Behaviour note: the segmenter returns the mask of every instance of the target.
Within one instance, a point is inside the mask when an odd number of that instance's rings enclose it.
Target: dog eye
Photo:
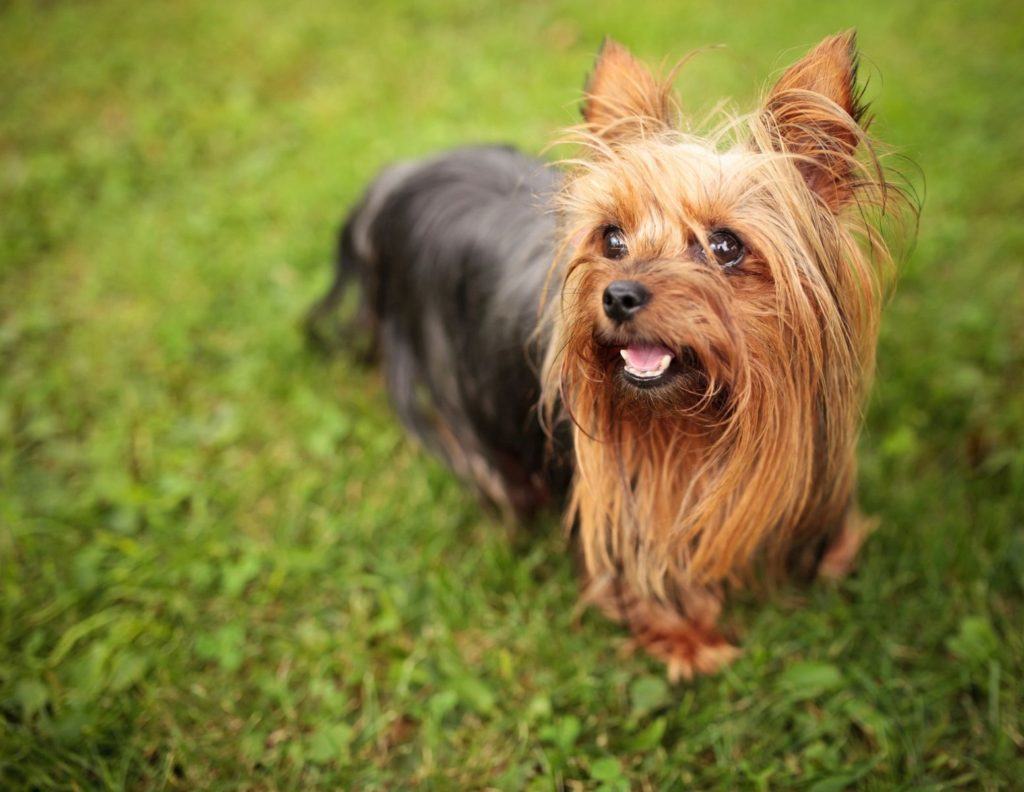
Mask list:
[[[605,229],[603,239],[603,254],[606,258],[613,259],[620,259],[624,257],[628,251],[622,230],[614,226],[610,226]]]
[[[745,257],[746,249],[738,237],[729,230],[718,230],[711,233],[708,238],[708,247],[720,266],[724,268],[730,268],[738,266]]]

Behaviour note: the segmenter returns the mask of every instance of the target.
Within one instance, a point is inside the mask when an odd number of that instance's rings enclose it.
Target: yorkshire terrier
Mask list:
[[[522,518],[564,496],[567,524],[579,538],[586,600],[629,627],[635,643],[665,662],[671,679],[713,672],[739,653],[715,626],[726,589],[760,580],[841,576],[849,568],[867,530],[855,504],[855,444],[873,368],[879,317],[892,260],[880,230],[893,186],[880,163],[856,77],[857,55],[852,31],[827,38],[781,76],[754,114],[727,118],[704,137],[683,128],[671,86],[675,73],[659,79],[618,43],[605,41],[587,84],[580,123],[568,133],[580,152],[559,170],[507,147],[472,147],[387,167],[371,185],[341,230],[335,282],[311,314],[311,327],[324,331],[354,278],[361,286],[360,308],[348,325],[368,329],[398,413],[411,432],[491,501]]]

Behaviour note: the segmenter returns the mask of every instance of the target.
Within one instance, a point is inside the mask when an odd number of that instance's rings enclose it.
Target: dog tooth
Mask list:
[[[655,379],[661,376],[662,372],[657,370],[640,370],[626,363],[624,370],[631,375],[640,379]]]

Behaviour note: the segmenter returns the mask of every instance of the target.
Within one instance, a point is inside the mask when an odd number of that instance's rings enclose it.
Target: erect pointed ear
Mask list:
[[[610,143],[623,142],[669,128],[673,125],[673,107],[670,84],[657,81],[650,71],[637,61],[625,47],[611,39],[606,38],[599,51],[594,68],[586,84],[582,113],[589,131]]]
[[[864,106],[857,88],[857,56],[855,31],[850,30],[825,39],[783,74],[768,96],[764,109],[768,116],[775,147],[798,156],[797,165],[808,186],[821,197],[830,208],[837,211],[853,193],[854,158],[867,124]]]

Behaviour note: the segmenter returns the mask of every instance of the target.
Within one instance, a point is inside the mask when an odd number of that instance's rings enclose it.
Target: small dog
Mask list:
[[[353,278],[362,284],[359,314],[345,326],[368,328],[397,411],[410,430],[490,500],[523,518],[567,494],[566,521],[580,541],[586,600],[630,627],[635,642],[666,663],[670,679],[715,671],[739,653],[715,627],[727,588],[757,580],[842,575],[867,532],[855,505],[855,443],[873,367],[879,314],[892,261],[879,227],[898,191],[880,165],[856,79],[857,58],[853,32],[829,37],[783,74],[753,115],[728,118],[706,137],[682,131],[669,77],[659,80],[616,42],[605,41],[586,87],[582,124],[568,133],[581,152],[559,172],[507,147],[464,148],[427,160],[398,163],[381,172],[342,226],[335,283],[310,316],[322,336]]]

